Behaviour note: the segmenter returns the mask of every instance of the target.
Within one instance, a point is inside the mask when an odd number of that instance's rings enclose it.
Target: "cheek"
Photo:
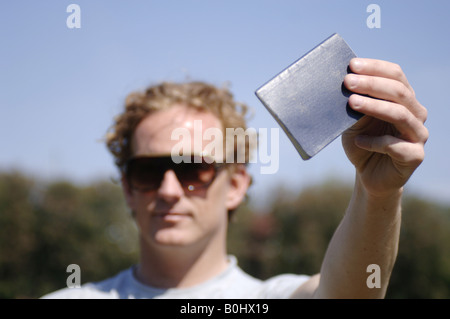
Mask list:
[[[199,213],[203,219],[213,221],[220,222],[224,220],[227,221],[227,213],[226,202],[228,187],[228,181],[225,176],[218,176],[213,184],[209,187],[205,197],[192,198],[192,202],[196,207]]]
[[[135,192],[132,197],[133,203],[133,208],[134,216],[136,223],[139,228],[148,222],[149,218],[152,208],[155,204],[155,196],[139,194]]]

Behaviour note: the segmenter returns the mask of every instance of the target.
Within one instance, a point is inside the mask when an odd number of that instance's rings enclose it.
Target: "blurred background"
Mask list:
[[[137,261],[136,230],[125,206],[119,185],[113,181],[119,176],[102,140],[128,93],[161,81],[203,80],[217,85],[228,84],[236,99],[249,105],[254,110],[248,125],[256,129],[280,127],[253,94],[256,89],[333,33],[338,32],[359,56],[392,61],[401,65],[419,100],[429,111],[428,128],[431,136],[426,146],[426,159],[409,181],[406,190],[399,254],[388,291],[387,298],[450,298],[450,180],[448,139],[450,114],[448,88],[450,45],[450,3],[445,1],[252,1],[80,1],[19,1],[0,3],[0,137],[0,298],[36,298],[53,290],[66,287],[66,266],[74,263],[80,265],[82,282],[104,279]],[[229,248],[238,258],[241,267],[254,276],[265,278],[284,272],[312,274],[318,272],[327,245],[344,212],[350,196],[354,172],[337,139],[311,160],[303,161],[284,133],[280,130],[279,151],[279,168],[275,175],[260,174],[261,163],[252,164],[249,169],[254,179],[247,204],[241,207],[230,227]],[[367,7],[374,2],[381,10],[381,28],[369,28]],[[72,3],[79,4],[81,28],[68,28],[66,19],[72,14],[65,9]]]

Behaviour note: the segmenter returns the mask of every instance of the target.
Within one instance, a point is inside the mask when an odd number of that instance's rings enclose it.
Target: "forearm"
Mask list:
[[[396,258],[399,238],[401,219],[401,202],[402,188],[388,197],[376,198],[367,194],[357,176],[355,183],[355,189],[348,208],[330,243],[323,262],[320,274],[320,282],[314,297],[323,298],[381,298],[385,295],[392,269]],[[369,288],[367,284],[367,278],[372,274],[366,270],[371,263],[380,266],[380,288]]]

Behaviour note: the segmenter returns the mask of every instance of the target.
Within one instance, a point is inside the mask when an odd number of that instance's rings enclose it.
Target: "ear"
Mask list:
[[[251,178],[246,169],[245,165],[237,165],[233,169],[230,174],[230,186],[227,193],[226,206],[228,210],[233,210],[237,208],[241,204],[244,199],[248,189],[251,183]]]

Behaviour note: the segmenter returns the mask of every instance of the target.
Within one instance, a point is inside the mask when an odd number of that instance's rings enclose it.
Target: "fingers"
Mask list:
[[[389,155],[395,162],[404,163],[408,166],[417,167],[422,163],[425,155],[423,145],[420,143],[411,143],[389,135],[372,137],[374,136],[360,136],[355,137],[355,144],[359,147],[368,151]]]
[[[344,79],[345,86],[351,91],[356,93],[368,95],[372,97],[397,103],[402,105],[409,109],[416,117],[424,123],[427,117],[427,110],[417,100],[413,91],[400,67],[396,64],[390,62],[377,60],[356,58],[350,61],[350,68],[359,74],[349,74]]]
[[[428,138],[429,133],[427,129],[419,119],[411,112],[406,108],[399,104],[383,100],[378,100],[354,94],[349,97],[349,104],[353,109],[386,122],[393,124],[400,134],[403,139],[415,143],[420,142],[424,143]]]
[[[358,74],[362,74],[380,77],[386,78],[399,81],[402,83],[412,91],[413,90],[408,81],[403,71],[399,65],[391,62],[379,60],[363,58],[355,58],[350,61],[350,69],[354,72]]]
[[[348,74],[344,80],[345,86],[351,91],[357,93],[350,96],[348,105],[355,110],[392,125],[397,132],[392,135],[386,131],[380,131],[380,136],[360,136],[355,139],[355,144],[361,148],[370,151],[389,155],[396,161],[405,163],[409,161],[412,166],[418,165],[422,162],[424,154],[423,147],[430,135],[424,124],[427,117],[427,110],[417,100],[414,92],[400,66],[391,62],[369,59],[356,58],[350,61],[350,69],[357,74]]]

